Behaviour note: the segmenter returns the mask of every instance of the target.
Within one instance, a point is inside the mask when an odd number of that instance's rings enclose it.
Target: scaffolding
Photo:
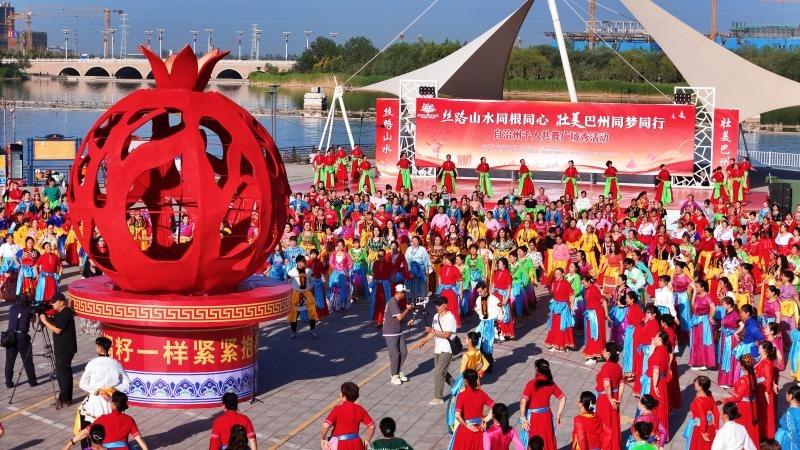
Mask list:
[[[591,42],[604,41],[610,44],[625,42],[652,43],[655,42],[640,23],[636,21],[612,20],[597,20],[593,21],[588,21],[585,30],[577,32],[563,32],[565,38],[574,42]],[[551,38],[556,38],[555,32],[546,32],[545,35]]]

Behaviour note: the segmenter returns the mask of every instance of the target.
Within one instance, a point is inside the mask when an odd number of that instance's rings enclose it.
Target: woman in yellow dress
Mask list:
[[[317,239],[315,232],[313,231],[311,223],[307,221],[303,226],[303,230],[298,237],[299,246],[304,252],[307,256],[311,250],[315,250],[320,251],[319,241]]]
[[[514,237],[517,246],[527,246],[530,240],[538,238],[538,234],[535,229],[532,228],[531,220],[527,219],[523,222],[522,227],[518,230]]]
[[[667,275],[670,268],[669,260],[671,259],[671,255],[670,246],[666,239],[666,235],[662,234],[658,236],[653,255],[650,261],[650,270],[654,280],[658,280],[661,275]]]
[[[611,297],[615,296],[619,275],[623,273],[623,265],[624,255],[619,252],[619,246],[615,241],[609,240],[604,243],[605,251],[600,260],[597,279],[601,281],[601,289],[605,297]]]
[[[483,222],[479,222],[477,217],[472,217],[469,222],[467,226],[467,231],[468,235],[472,240],[472,242],[477,242],[481,239],[486,239],[486,226]]]
[[[454,429],[456,425],[455,416],[455,411],[456,399],[458,395],[463,389],[464,382],[463,377],[464,371],[471,369],[477,371],[480,378],[489,367],[489,363],[479,348],[479,344],[481,339],[481,334],[475,331],[470,331],[467,335],[465,342],[467,349],[461,359],[459,374],[451,386],[451,393],[446,412],[446,421],[449,428]]]
[[[598,262],[597,255],[603,253],[603,250],[600,245],[594,226],[590,225],[586,225],[586,232],[582,234],[578,242],[577,247],[579,250],[583,250],[586,256],[586,261],[590,266],[592,271],[596,274],[598,270]]]

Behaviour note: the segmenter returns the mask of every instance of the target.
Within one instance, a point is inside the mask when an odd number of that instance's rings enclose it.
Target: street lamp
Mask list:
[[[285,61],[288,61],[288,42],[291,32],[286,31],[282,32],[282,33],[285,39]]]
[[[332,38],[335,43],[336,41],[336,39],[339,34],[339,32],[331,32],[329,33]]]
[[[192,40],[193,44],[192,45],[193,51],[196,55],[196,47],[197,37],[199,33],[199,31],[195,30],[191,30],[190,32],[192,35]]]
[[[256,29],[256,60],[260,60],[260,41],[262,33],[263,30],[259,28],[260,29]]]
[[[63,29],[61,30],[64,35],[64,59],[67,60],[68,58],[68,35],[70,31],[69,29]]]
[[[243,31],[236,31],[237,36],[238,54],[238,59],[241,60],[242,58],[241,53],[242,43]]]
[[[212,38],[214,30],[213,28],[205,28],[206,33],[208,34],[207,45],[207,52],[209,52],[213,49],[212,42]]]
[[[145,30],[146,38],[146,44],[148,49],[151,49],[151,41],[153,33],[153,30]]]
[[[114,59],[114,41],[115,31],[117,31],[113,28],[111,28],[107,31],[109,31],[110,39],[110,55],[111,59]]]
[[[312,31],[310,30],[304,30],[303,33],[305,35],[306,41],[306,50],[310,49],[309,48],[309,37],[312,33]]]
[[[163,28],[159,28],[156,30],[158,33],[159,55],[159,58],[163,58],[162,50],[163,36],[165,29]]]

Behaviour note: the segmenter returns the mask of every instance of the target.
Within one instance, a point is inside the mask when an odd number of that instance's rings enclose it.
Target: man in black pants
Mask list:
[[[44,314],[39,315],[41,322],[53,332],[53,342],[56,370],[56,375],[60,392],[55,403],[56,410],[63,408],[64,404],[70,405],[72,400],[73,386],[72,360],[77,350],[77,345],[74,316],[74,311],[69,307],[63,294],[58,293],[54,296],[53,303],[55,313],[51,320]]]
[[[9,314],[9,322],[8,331],[15,334],[15,344],[6,349],[5,378],[5,384],[7,388],[14,388],[13,374],[16,358],[19,353],[28,379],[28,383],[32,386],[37,386],[36,376],[33,361],[31,343],[31,337],[29,334],[29,330],[32,317],[32,313],[29,302],[25,296],[17,296],[17,302],[10,307]]]
[[[389,353],[391,376],[390,382],[395,385],[399,385],[409,380],[401,370],[407,355],[407,348],[405,340],[404,321],[406,316],[412,309],[411,305],[407,304],[405,310],[401,310],[398,302],[405,298],[407,290],[404,285],[398,284],[395,288],[395,292],[393,297],[387,299],[384,316],[384,321],[382,327],[382,333],[385,339]]]

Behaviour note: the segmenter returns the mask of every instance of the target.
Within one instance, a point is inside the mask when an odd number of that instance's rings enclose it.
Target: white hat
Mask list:
[[[398,284],[395,288],[395,292],[408,292],[408,290],[404,285],[400,284]]]

